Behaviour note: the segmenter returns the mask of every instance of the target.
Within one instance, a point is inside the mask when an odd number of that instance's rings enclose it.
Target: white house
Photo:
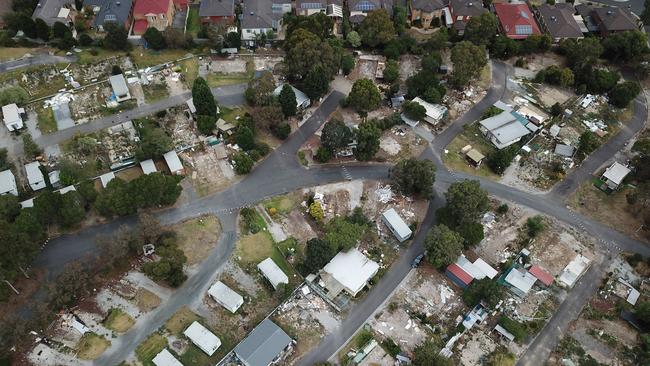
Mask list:
[[[607,168],[601,178],[607,185],[609,189],[616,190],[624,179],[631,171],[628,167],[615,161],[611,166]]]
[[[526,126],[529,122],[525,117],[515,112],[503,111],[503,112],[495,116],[490,117],[479,122],[479,128],[484,135],[499,149],[502,149],[511,145],[521,140],[522,137],[527,135],[532,132]]]
[[[355,248],[345,252],[341,251],[324,267],[320,274],[320,277],[325,286],[323,286],[327,291],[327,296],[331,299],[336,298],[341,291],[345,291],[350,295],[354,297],[365,287],[370,279],[375,276],[379,268],[378,264],[368,258]]]
[[[426,111],[425,116],[423,120],[428,123],[432,125],[436,125],[448,115],[448,110],[445,106],[437,104],[432,104],[425,101],[419,97],[415,97],[411,102],[417,103],[424,107]],[[414,127],[419,121],[414,121],[402,114],[401,117],[404,122]]]
[[[199,322],[195,321],[184,331],[184,335],[189,338],[191,342],[199,348],[209,356],[212,356],[216,350],[220,347],[221,343],[220,339],[209,330],[199,323]]]
[[[524,269],[512,268],[508,273],[505,278],[505,282],[513,293],[518,296],[523,297],[530,291],[537,279],[537,278]]]
[[[411,237],[412,233],[411,229],[408,226],[394,209],[392,208],[382,213],[382,221],[389,229],[395,236],[399,242],[403,242]]]
[[[297,108],[300,110],[303,110],[309,107],[311,103],[310,98],[306,94],[294,87],[294,86],[290,85],[295,95]],[[279,96],[283,88],[284,84],[280,84],[273,92],[273,96]]]
[[[0,173],[0,195],[9,194],[16,196],[18,196],[18,192],[15,177],[11,171],[12,170],[5,170]]]
[[[580,276],[584,273],[586,269],[590,266],[591,260],[580,254],[579,254],[564,268],[559,277],[559,282],[567,287],[572,287]]]
[[[168,152],[163,155],[164,159],[165,160],[172,175],[180,175],[184,174],[184,168],[175,150],[173,150]]]
[[[14,103],[2,107],[2,111],[4,123],[6,127],[9,131],[15,131],[24,127],[22,116],[25,112],[24,108],[20,108]]]
[[[244,302],[243,297],[220,281],[218,281],[213,285],[212,285],[208,291],[208,294],[218,303],[231,312],[235,313]]]
[[[267,258],[257,265],[257,267],[264,276],[271,284],[274,289],[277,289],[280,284],[288,284],[289,282],[287,275],[283,271],[271,258]]]
[[[154,161],[151,159],[150,159],[140,162],[140,165],[145,175],[157,172],[157,170]]]
[[[152,359],[152,363],[156,366],[182,366],[184,365],[180,362],[165,348],[160,352]]]
[[[40,169],[40,162],[33,162],[31,163],[25,164],[25,168],[29,184],[32,190],[35,191],[42,189],[46,187],[44,176]]]
[[[128,86],[124,77],[122,73],[117,75],[113,75],[109,77],[109,81],[113,90],[113,93],[117,102],[122,102],[131,99],[131,96],[129,91]]]

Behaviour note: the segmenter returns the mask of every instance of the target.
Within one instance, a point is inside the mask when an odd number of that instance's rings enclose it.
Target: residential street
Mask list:
[[[24,67],[41,65],[50,64],[65,63],[74,62],[78,59],[76,56],[55,56],[44,54],[36,55],[31,57],[23,58],[17,60],[0,63],[0,72],[6,72],[14,70],[20,68]]]
[[[202,295],[219,268],[228,259],[234,247],[235,233],[234,217],[239,208],[256,203],[268,197],[301,188],[346,180],[341,166],[333,165],[306,169],[297,162],[296,152],[338,106],[339,100],[345,95],[334,91],[323,102],[306,123],[281,146],[273,152],[241,182],[220,193],[193,200],[184,205],[159,211],[158,215],[163,223],[171,223],[208,212],[217,213],[226,229],[218,247],[202,265],[197,275],[193,276],[160,308],[150,313],[144,321],[140,321],[130,331],[113,341],[113,346],[94,364],[103,365],[116,365],[136,348],[140,341],[164,322],[179,307]],[[440,154],[447,144],[462,130],[462,126],[475,120],[491,105],[505,93],[505,81],[509,72],[504,64],[495,61],[492,68],[494,85],[483,100],[458,119],[444,132],[435,138],[430,149],[426,149],[422,157],[433,160],[438,167],[435,187],[437,194],[412,244],[382,279],[359,303],[355,304],[341,326],[301,360],[300,364],[308,365],[327,359],[339,349],[391,294],[410,270],[411,260],[421,252],[424,235],[433,223],[435,208],[443,204],[441,197],[449,184],[462,179],[478,179],[472,176],[448,171],[441,163]],[[570,211],[557,194],[535,195],[485,179],[479,179],[483,187],[492,195],[539,211],[575,227],[581,228],[601,241],[603,247],[616,252],[621,249],[650,255],[650,249],[645,245],[599,223]],[[94,240],[98,234],[112,232],[122,224],[133,224],[136,217],[127,217],[52,239],[35,262],[35,267],[46,269],[50,277],[60,272],[64,264],[96,252]],[[539,364],[555,346],[561,335],[558,326],[566,326],[577,314],[586,300],[595,290],[597,276],[592,269],[566,300],[532,345],[522,360],[523,364]],[[96,131],[117,122],[145,115],[184,102],[189,96],[180,95],[155,104],[96,121],[41,138],[37,142],[43,146],[62,141],[78,132]],[[627,137],[614,137],[580,167],[588,174],[591,166],[599,167],[624,145]],[[388,175],[388,166],[381,164],[350,164],[345,167],[353,179],[385,179]],[[245,84],[212,90],[222,104],[240,104],[233,102],[242,96]],[[636,107],[634,120],[621,133],[634,134],[642,127],[648,114],[644,104]]]

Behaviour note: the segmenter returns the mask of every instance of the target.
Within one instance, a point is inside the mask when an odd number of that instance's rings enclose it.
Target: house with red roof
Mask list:
[[[174,0],[136,0],[133,12],[134,23],[133,28],[133,33],[137,35],[141,35],[145,33],[148,28],[152,27],[157,29],[160,31],[164,31],[167,27],[172,25],[175,12]]]
[[[445,275],[453,282],[460,287],[464,289],[472,282],[474,278],[472,276],[456,263],[452,263],[446,268]]]
[[[513,39],[524,39],[533,34],[541,35],[541,32],[537,23],[528,5],[525,3],[511,4],[513,3],[497,3],[493,5],[502,30],[507,37]]]
[[[532,265],[528,270],[528,272],[534,276],[538,280],[546,286],[550,286],[553,283],[554,279],[552,275],[547,271],[541,267],[537,265]]]

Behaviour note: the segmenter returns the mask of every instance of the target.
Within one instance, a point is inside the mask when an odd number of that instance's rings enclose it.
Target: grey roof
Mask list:
[[[496,129],[491,131],[492,135],[502,144],[506,144],[514,140],[520,139],[520,138],[529,134],[530,132],[527,128],[520,123],[516,121],[500,127]]]
[[[5,170],[0,173],[0,194],[12,193],[17,195],[17,188],[16,184],[15,177],[11,171],[12,170]]]
[[[579,15],[583,18],[585,24],[589,32],[593,32],[598,31],[598,27],[595,22],[592,16],[593,12],[593,7],[583,3],[575,6],[575,9]]]
[[[199,13],[199,17],[222,16],[234,16],[234,0],[201,0],[200,4]]]
[[[557,144],[554,153],[563,156],[569,157],[573,156],[574,148],[568,145],[562,144]]]
[[[129,91],[129,90],[124,77],[121,73],[117,75],[113,75],[109,77],[109,81],[113,90],[116,96],[117,95],[124,95],[130,92]]]
[[[542,21],[547,30],[553,38],[579,38],[583,36],[581,29],[573,16],[574,11],[573,7],[569,6],[551,6],[547,4],[544,4],[538,7],[539,14]]]
[[[272,0],[244,0],[242,6],[241,27],[245,29],[272,28],[273,21],[272,12]]]
[[[605,31],[619,31],[634,30],[638,29],[637,23],[634,19],[634,17],[629,10],[616,7],[601,7],[593,9],[593,16],[600,21],[600,25],[604,28]]]
[[[241,360],[248,366],[268,366],[292,341],[290,337],[278,326],[269,319],[265,319],[262,323],[255,328],[234,350],[237,357]]]
[[[348,6],[350,11],[362,12],[366,13],[373,10],[384,9],[392,16],[393,0],[348,0]]]
[[[91,1],[86,1],[84,5],[99,6],[100,8],[99,12],[97,12],[93,25],[96,27],[101,25],[102,26],[107,22],[114,22],[124,26],[131,13],[133,2],[133,0],[93,0]]]
[[[70,9],[74,7],[74,0],[40,0],[37,5],[33,13],[32,17],[33,19],[40,18],[45,21],[48,25],[52,26],[57,21],[65,22],[65,19],[57,17],[62,7],[69,5]]]
[[[446,6],[445,2],[442,0],[411,0],[411,8],[413,9],[420,10],[424,12],[431,12],[442,9]]]
[[[451,0],[450,3],[451,12],[454,17],[461,16],[479,16],[487,11],[483,6],[483,2],[479,0]]]
[[[296,10],[320,9],[325,9],[327,6],[327,1],[325,0],[296,0]]]

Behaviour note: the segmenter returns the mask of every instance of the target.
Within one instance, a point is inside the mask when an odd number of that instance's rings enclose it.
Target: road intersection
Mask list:
[[[178,308],[204,292],[232,252],[236,237],[236,214],[239,208],[252,205],[269,197],[302,188],[351,179],[387,179],[389,166],[382,164],[327,165],[308,169],[301,166],[296,157],[299,148],[327,119],[345,95],[335,90],[325,99],[311,117],[282,145],[274,151],[242,181],[226,190],[213,195],[194,199],[182,205],[160,211],[157,215],[163,223],[168,224],[206,213],[215,213],[223,221],[224,233],[217,248],[192,277],[161,307],[151,312],[128,332],[117,339],[104,355],[94,362],[99,365],[116,365],[134,350],[149,333],[157,328]],[[435,190],[436,195],[413,242],[383,278],[354,306],[339,328],[322,340],[320,344],[301,360],[299,364],[308,365],[328,359],[365,323],[391,294],[410,270],[410,261],[422,251],[424,236],[434,222],[435,209],[443,204],[442,194],[450,183],[464,179],[477,179],[488,193],[498,198],[529,207],[582,230],[599,239],[603,248],[613,254],[623,250],[650,256],[649,247],[612,229],[568,209],[562,200],[596,168],[600,166],[624,145],[628,139],[644,126],[647,116],[645,101],[637,98],[634,118],[621,133],[623,137],[615,136],[569,176],[575,182],[546,194],[532,194],[488,180],[447,170],[440,157],[448,143],[462,130],[462,126],[478,119],[484,111],[507,92],[506,83],[510,68],[501,62],[492,62],[493,84],[485,97],[465,114],[456,120],[441,134],[437,136],[421,157],[432,160],[437,166]],[[100,225],[90,227],[51,240],[36,260],[34,266],[47,270],[50,277],[58,274],[64,264],[96,252],[95,236],[114,232],[121,224],[134,225],[136,217],[125,217]],[[577,316],[585,301],[593,294],[600,271],[594,266],[571,293],[546,327],[531,345],[519,364],[533,365],[547,359],[549,352],[555,347],[568,323]],[[180,104],[185,95],[160,102],[155,108]],[[127,112],[129,118],[146,114],[145,109],[137,113]],[[92,124],[98,129],[110,120]]]

